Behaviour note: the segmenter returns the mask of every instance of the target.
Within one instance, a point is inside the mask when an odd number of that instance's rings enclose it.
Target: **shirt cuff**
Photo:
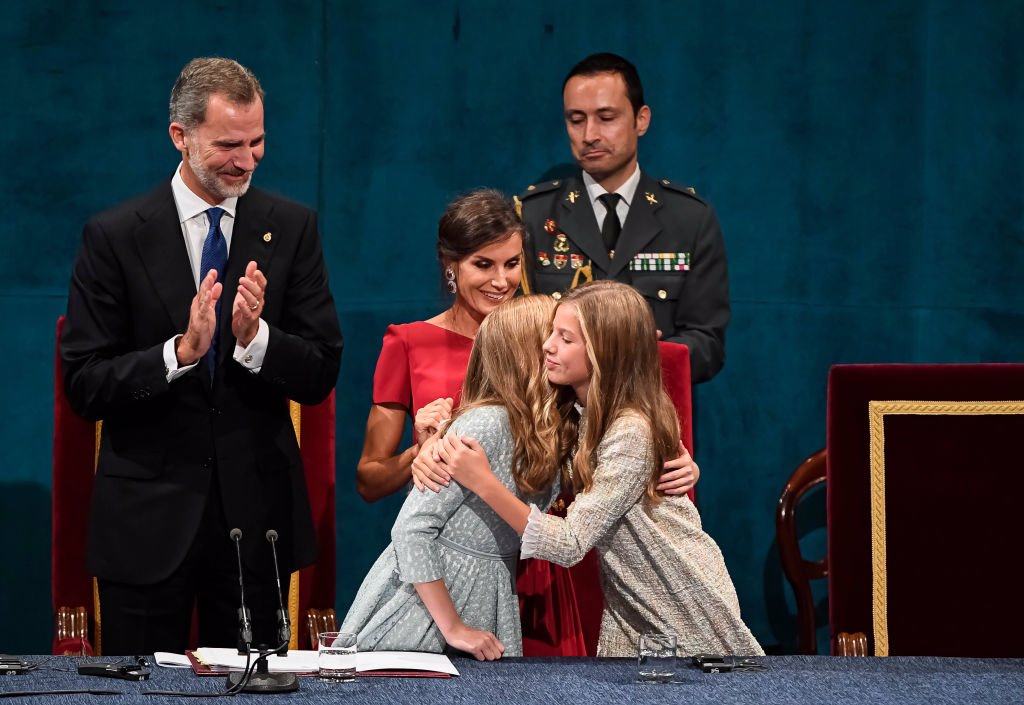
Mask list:
[[[258,330],[253,339],[246,348],[236,343],[233,354],[233,359],[254,374],[259,373],[263,363],[269,340],[269,326],[262,318],[258,320]]]
[[[542,531],[542,524],[544,515],[535,504],[531,503],[529,516],[527,525],[521,538],[521,558],[530,558],[535,556],[539,550]]]
[[[163,347],[163,357],[165,364],[166,381],[169,383],[185,374],[196,366],[198,362],[185,366],[179,366],[178,363],[175,350],[176,342],[183,336],[177,335],[166,341]]]

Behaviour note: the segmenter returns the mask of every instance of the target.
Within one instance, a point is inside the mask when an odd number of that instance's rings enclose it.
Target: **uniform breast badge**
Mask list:
[[[546,252],[538,252],[538,261],[542,267],[546,267],[551,265],[551,260]]]
[[[545,220],[544,226],[544,230],[551,234],[555,234],[557,227],[557,222],[553,219],[549,218]]]
[[[568,261],[568,257],[564,254],[555,254],[554,257],[554,265],[558,270],[564,269]]]
[[[583,265],[582,256],[579,254],[574,253],[570,255],[570,267],[575,270],[580,268]]]
[[[570,248],[569,249],[568,238],[564,233],[560,233],[556,236],[553,248],[556,252],[562,252],[560,253],[568,252]]]

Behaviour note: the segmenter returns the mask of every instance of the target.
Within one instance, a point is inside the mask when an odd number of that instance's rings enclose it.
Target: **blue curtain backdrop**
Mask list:
[[[55,318],[63,312],[70,267],[86,217],[171,175],[177,158],[166,134],[167,96],[179,69],[194,55],[226,55],[252,67],[267,89],[267,154],[255,181],[319,209],[332,285],[347,341],[338,393],[338,609],[343,615],[369,565],[386,543],[401,498],[366,506],[353,486],[380,339],[387,324],[427,317],[443,307],[433,251],[437,217],[451,196],[482,184],[515,192],[570,157],[560,115],[560,81],[576,59],[606,49],[631,57],[644,79],[654,123],[641,142],[641,165],[651,173],[691,184],[718,208],[729,253],[734,314],[723,373],[697,390],[696,441],[704,526],[720,543],[737,586],[745,617],[762,643],[787,651],[796,643],[793,611],[774,548],[774,506],[784,481],[798,462],[825,443],[825,374],[833,363],[1017,361],[1024,359],[1024,85],[1024,4],[1015,0],[962,3],[947,1],[616,2],[290,1],[141,3],[43,1],[7,4],[0,12],[0,134],[3,253],[0,257],[0,318],[5,326],[5,381],[0,390],[0,528],[5,538],[1,652],[46,652],[52,635],[49,578],[52,351]],[[823,510],[819,500],[804,523],[808,552],[824,551]],[[970,483],[970,458],[950,458],[962,468]]]

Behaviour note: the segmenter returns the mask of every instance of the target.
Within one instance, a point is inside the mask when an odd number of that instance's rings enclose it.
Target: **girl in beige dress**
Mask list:
[[[656,490],[663,462],[677,453],[679,428],[673,405],[663,389],[655,326],[646,302],[630,287],[610,280],[591,283],[567,293],[556,310],[551,333],[544,344],[547,378],[557,388],[561,414],[560,445],[572,455],[572,484],[577,494],[564,519],[546,514],[516,497],[491,473],[485,452],[473,438],[452,434],[438,445],[438,454],[448,473],[464,488],[477,494],[522,536],[521,556],[545,559],[565,566],[576,564],[591,547],[598,548],[605,605],[598,648],[598,656],[636,656],[640,633],[657,632],[677,635],[680,655],[704,654],[761,655],[763,650],[742,620],[736,593],[718,546],[702,529],[698,512],[686,496],[666,496]]]

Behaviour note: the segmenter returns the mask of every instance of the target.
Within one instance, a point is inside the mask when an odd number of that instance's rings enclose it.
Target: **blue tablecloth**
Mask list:
[[[956,659],[927,657],[855,658],[784,656],[759,659],[769,668],[761,673],[705,674],[681,663],[677,684],[647,685],[636,682],[636,662],[628,659],[509,659],[488,663],[459,659],[454,661],[462,676],[450,679],[361,678],[349,684],[326,683],[314,678],[301,678],[298,693],[272,695],[238,695],[235,702],[330,703],[395,705],[520,704],[585,705],[641,703],[706,703],[711,704],[748,703],[797,704],[842,703],[957,705],[985,703],[1024,703],[1024,659]],[[0,679],[0,692],[81,688],[116,690],[118,696],[56,695],[14,698],[10,703],[145,703],[149,705],[198,701],[192,698],[142,695],[147,690],[180,690],[197,693],[213,693],[224,688],[224,677],[195,677],[191,671],[154,667],[150,681],[134,682],[78,675],[74,670],[79,658],[24,657],[44,664],[39,671]]]

